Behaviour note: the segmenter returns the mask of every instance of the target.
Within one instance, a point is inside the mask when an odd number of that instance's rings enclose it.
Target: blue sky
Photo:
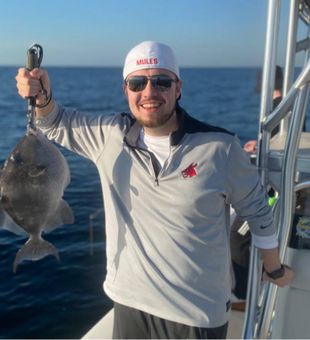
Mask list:
[[[267,4],[267,0],[49,0],[0,0],[0,65],[24,65],[27,48],[34,42],[40,43],[44,49],[44,65],[66,65],[121,66],[128,50],[136,44],[144,40],[154,40],[166,43],[174,49],[181,66],[260,66],[263,60]]]

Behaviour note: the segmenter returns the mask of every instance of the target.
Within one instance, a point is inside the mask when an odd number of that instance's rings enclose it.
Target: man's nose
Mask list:
[[[145,97],[149,97],[153,95],[156,91],[156,89],[152,86],[151,79],[148,79],[147,82],[146,86],[143,91],[143,96]]]

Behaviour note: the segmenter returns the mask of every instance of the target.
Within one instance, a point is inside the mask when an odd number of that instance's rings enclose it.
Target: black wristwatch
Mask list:
[[[283,277],[285,272],[285,268],[281,263],[281,267],[280,268],[275,270],[271,272],[269,272],[265,271],[268,277],[269,277],[274,280],[278,279]]]

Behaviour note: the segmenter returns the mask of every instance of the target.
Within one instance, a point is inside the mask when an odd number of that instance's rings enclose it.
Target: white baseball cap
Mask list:
[[[144,41],[131,49],[127,55],[125,61],[123,71],[123,78],[125,79],[131,73],[138,70],[154,68],[160,68],[168,70],[172,72],[180,79],[178,64],[176,58],[172,49],[167,45],[160,43],[152,41]]]

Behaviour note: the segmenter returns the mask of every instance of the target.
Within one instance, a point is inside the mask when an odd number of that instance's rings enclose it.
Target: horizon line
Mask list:
[[[180,69],[189,68],[260,68],[263,66],[261,65],[203,65],[179,65]],[[63,64],[65,65],[55,64],[48,64],[41,67],[46,68],[51,67],[55,68],[59,67],[60,68],[119,68],[123,68],[123,66],[111,65],[73,65]],[[18,68],[23,67],[22,65],[12,64],[0,64],[0,67],[16,67]]]

